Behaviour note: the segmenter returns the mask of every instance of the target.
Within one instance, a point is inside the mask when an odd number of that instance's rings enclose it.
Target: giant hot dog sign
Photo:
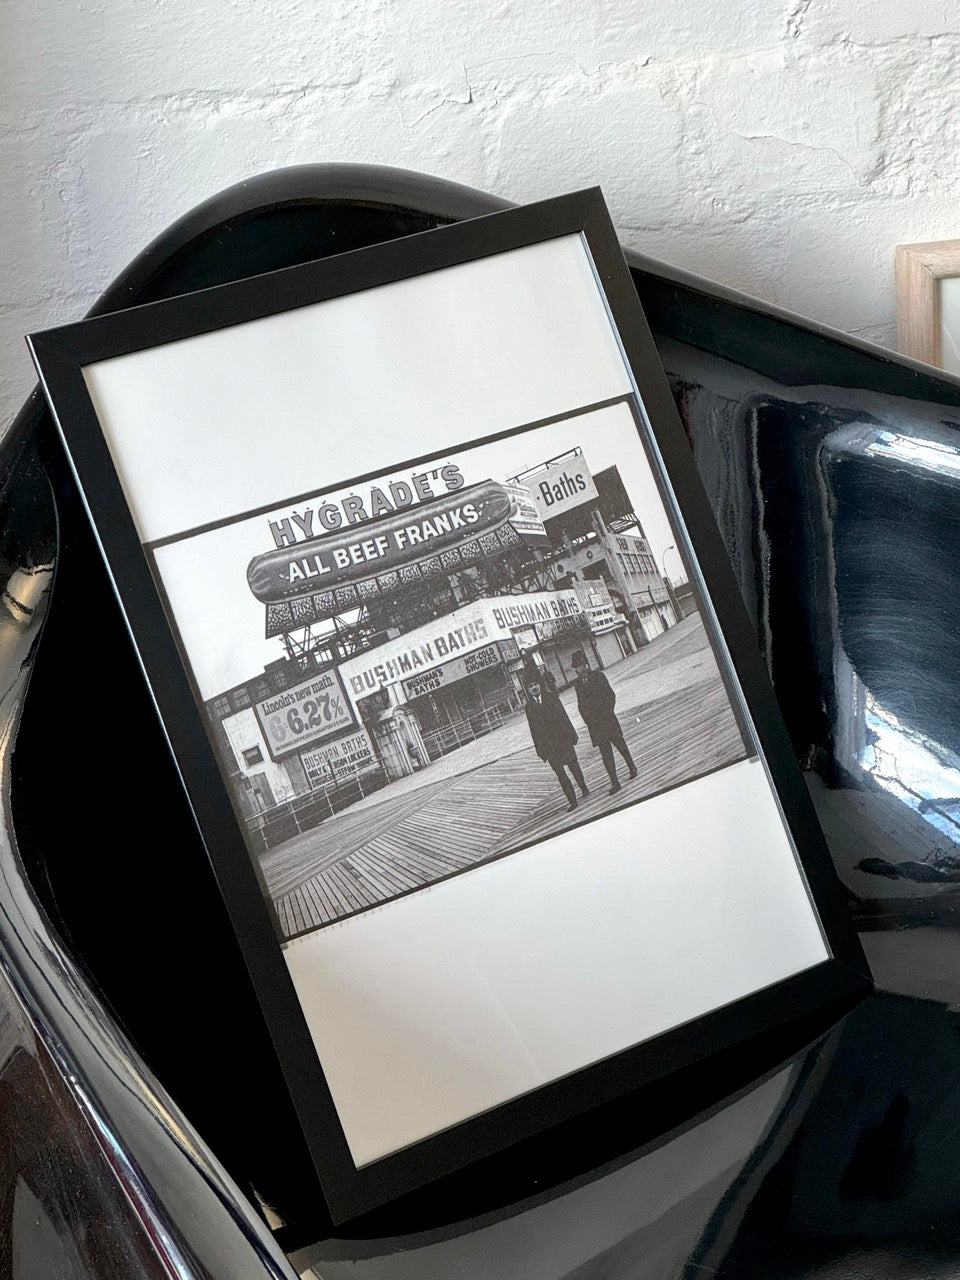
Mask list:
[[[443,572],[530,540],[529,515],[523,508],[522,495],[490,479],[467,487],[457,465],[448,464],[432,472],[412,476],[409,482],[398,480],[296,512],[269,525],[275,548],[251,559],[246,575],[253,595],[271,607],[312,597],[318,609],[347,608],[363,599],[359,588],[375,583],[380,590],[395,590],[411,576],[398,571]],[[303,614],[297,607],[291,616]],[[437,495],[437,487],[448,490]]]

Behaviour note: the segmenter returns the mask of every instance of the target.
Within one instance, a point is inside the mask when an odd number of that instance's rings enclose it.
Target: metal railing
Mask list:
[[[382,767],[355,775],[348,780],[275,805],[247,818],[247,828],[250,843],[255,853],[262,852],[317,827],[325,820],[385,786],[389,780]],[[500,702],[468,716],[422,734],[429,760],[434,760],[498,729],[518,712],[519,704],[514,698],[506,698]]]
[[[262,852],[298,835],[313,829],[325,820],[385,786],[389,779],[381,767],[360,773],[351,778],[289,801],[282,802],[247,819],[248,834],[255,852]]]
[[[519,703],[511,697],[471,715],[450,722],[436,729],[425,732],[422,735],[430,760],[434,760],[499,728],[519,710]]]

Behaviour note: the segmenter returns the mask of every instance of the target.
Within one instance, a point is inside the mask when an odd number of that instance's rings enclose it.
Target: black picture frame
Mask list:
[[[588,190],[269,274],[35,334],[28,341],[201,833],[243,951],[334,1220],[342,1223],[626,1093],[825,1008],[854,999],[869,988],[868,971],[781,719],[664,374],[599,190]],[[627,405],[662,502],[679,532],[676,539],[739,732],[754,747],[795,854],[810,914],[824,942],[824,959],[596,1060],[360,1165],[354,1156],[281,948],[286,935],[240,827],[236,797],[228,789],[202,710],[210,696],[198,684],[190,651],[157,565],[157,554],[177,537],[143,538],[129,490],[116,465],[85,370],[111,361],[281,316],[297,317],[309,308],[565,239],[574,238],[594,271],[594,286],[633,389],[604,400]],[[327,481],[318,476],[291,496],[263,493],[262,501],[184,532],[195,536],[310,497]],[[383,473],[436,460],[446,449],[395,458]],[[338,475],[337,485],[374,481],[381,473],[362,468]],[[549,427],[552,418],[517,423],[495,439]],[[574,403],[565,419],[584,409]]]

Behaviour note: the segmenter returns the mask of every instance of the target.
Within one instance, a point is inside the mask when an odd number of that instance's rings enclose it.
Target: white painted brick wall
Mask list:
[[[526,201],[600,181],[627,244],[878,342],[894,343],[892,256],[896,242],[959,236],[960,5],[938,0],[593,0],[326,0],[0,0],[0,423],[16,410],[34,380],[21,336],[28,330],[80,316],[131,257],[180,213],[228,184],[271,167],[327,160],[367,161],[416,168]]]

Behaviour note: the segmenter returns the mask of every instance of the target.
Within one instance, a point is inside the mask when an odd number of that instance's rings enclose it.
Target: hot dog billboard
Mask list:
[[[346,528],[291,546],[283,546],[254,558],[248,567],[247,580],[254,595],[266,604],[317,591],[321,587],[331,588],[351,585],[433,557],[455,546],[480,539],[507,526],[512,500],[504,487],[492,481],[485,481],[456,492],[376,519],[348,524]]]
[[[266,638],[360,607],[373,595],[392,593],[416,581],[476,565],[481,560],[526,547],[549,545],[544,526],[530,492],[522,485],[488,479],[467,486],[458,464],[446,463],[431,470],[383,480],[330,498],[321,498],[267,522],[275,547],[252,558],[247,567],[247,581],[252,594],[266,605]]]

